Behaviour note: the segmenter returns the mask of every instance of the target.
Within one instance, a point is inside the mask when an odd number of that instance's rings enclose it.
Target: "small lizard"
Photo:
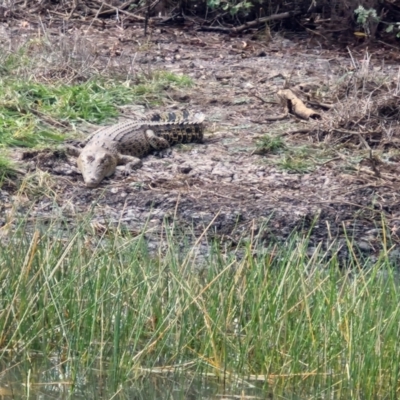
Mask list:
[[[98,186],[102,180],[115,172],[117,165],[125,164],[125,171],[129,173],[142,165],[141,158],[154,151],[166,151],[172,144],[194,142],[202,142],[203,136],[203,123],[205,116],[201,113],[192,113],[186,110],[181,112],[173,112],[162,114],[154,114],[145,120],[123,122],[112,126],[101,128],[84,141],[85,147],[81,149],[71,146],[67,146],[68,154],[78,156],[77,162],[78,168],[82,174],[86,186],[92,188]]]

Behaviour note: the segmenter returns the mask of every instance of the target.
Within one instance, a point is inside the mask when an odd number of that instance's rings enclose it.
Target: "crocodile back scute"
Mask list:
[[[171,145],[181,143],[195,142],[200,143],[203,141],[203,132],[204,128],[203,123],[205,116],[201,113],[197,113],[187,110],[181,110],[183,111],[178,111],[163,113],[156,113],[152,114],[148,117],[149,123],[147,123],[147,129],[152,129],[156,135],[165,139]]]
[[[115,125],[102,128],[95,133],[86,145],[86,147],[103,148],[115,153],[115,152],[140,158],[148,154],[152,151],[152,147],[146,135],[146,130],[152,130],[156,136],[163,138],[171,145],[179,143],[202,142],[204,125],[203,127],[204,114],[185,110],[165,113],[154,113],[143,120],[135,120],[122,122]]]
[[[145,118],[146,121],[155,122],[159,122],[177,124],[182,124],[180,123],[189,124],[199,124],[203,122],[205,117],[203,113],[195,113],[192,111],[187,110],[178,111],[161,113],[156,112],[149,115]]]
[[[181,143],[191,143],[189,142],[201,143],[203,140],[203,126],[199,124],[186,125],[184,124],[179,124],[171,126],[165,126],[149,127],[149,129],[153,129],[156,135],[163,138],[168,141],[170,145]]]

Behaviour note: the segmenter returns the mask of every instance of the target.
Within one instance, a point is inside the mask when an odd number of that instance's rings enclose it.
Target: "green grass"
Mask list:
[[[27,54],[27,50],[24,46],[20,47],[14,51],[10,52],[3,48],[0,57],[0,76],[10,76],[18,73],[18,69],[20,68],[29,66],[30,62],[29,63],[29,58]]]
[[[0,148],[13,146],[32,147],[43,144],[47,145],[61,142],[70,131],[78,124],[85,121],[93,124],[112,123],[120,113],[119,107],[128,104],[159,105],[165,101],[170,88],[187,88],[193,85],[192,78],[162,70],[151,71],[134,76],[118,74],[112,71],[105,70],[100,74],[92,74],[86,78],[74,79],[65,79],[59,78],[49,79],[48,75],[54,70],[55,77],[61,68],[66,71],[80,67],[83,75],[88,60],[82,58],[80,66],[72,65],[74,58],[68,58],[67,65],[63,64],[62,55],[64,50],[58,48],[56,44],[51,45],[46,40],[34,39],[29,41],[12,52],[4,50],[0,56]]]
[[[15,171],[16,165],[6,156],[8,155],[4,152],[0,151],[0,187],[1,189],[1,184],[4,178],[7,177],[12,177],[16,175],[16,169]]]
[[[283,138],[279,135],[277,136],[266,134],[257,140],[256,145],[256,149],[255,153],[258,154],[266,154],[271,153],[275,154],[278,153],[283,150],[286,149],[286,145]]]
[[[315,164],[308,159],[308,158],[301,155],[294,153],[290,154],[284,154],[286,155],[275,164],[281,169],[289,172],[296,173],[304,173],[311,172],[315,168]]]
[[[278,166],[278,168],[294,173],[305,173],[310,172],[315,169],[316,163],[315,159],[327,158],[324,152],[319,149],[313,149],[307,146],[288,146],[280,135],[273,135],[265,134],[256,141],[256,148],[253,153],[261,155],[266,155],[266,160]],[[268,160],[268,154],[273,154],[279,156],[279,158]]]
[[[0,300],[0,362],[12,351],[23,359],[35,353],[47,358],[62,353],[63,365],[72,381],[84,378],[94,366],[102,372],[102,379],[109,379],[120,388],[129,387],[136,378],[164,367],[189,363],[186,373],[224,375],[227,381],[239,381],[264,386],[265,394],[271,392],[283,398],[293,392],[302,398],[327,397],[341,399],[376,398],[395,399],[400,374],[399,309],[400,293],[397,273],[384,247],[378,262],[361,261],[355,248],[349,242],[350,256],[345,266],[333,248],[331,256],[318,248],[311,255],[307,253],[307,240],[294,237],[286,245],[269,247],[256,241],[240,243],[236,251],[226,252],[211,243],[207,256],[197,257],[198,246],[180,247],[181,241],[172,227],[165,227],[158,253],[149,253],[145,236],[132,237],[115,229],[108,228],[97,234],[84,222],[74,230],[61,221],[55,221],[46,227],[27,228],[21,220],[18,229],[2,233],[0,244],[1,295]]]
[[[62,84],[46,84],[30,81],[0,79],[0,90],[2,94],[0,101],[0,146],[20,146],[31,147],[39,144],[59,142],[63,140],[63,134],[70,126],[83,121],[99,124],[117,117],[119,113],[118,106],[129,104],[148,102],[161,102],[165,92],[165,85],[188,86],[190,82],[187,77],[175,75],[171,73],[159,71],[152,78],[146,77],[141,77],[138,84],[133,84],[128,82],[94,80],[79,84],[66,85]]]
[[[192,87],[194,83],[194,81],[189,77],[185,75],[178,75],[174,73],[167,71],[156,71],[151,74],[152,78],[154,81],[159,83],[160,84],[170,84],[175,85],[178,87]]]

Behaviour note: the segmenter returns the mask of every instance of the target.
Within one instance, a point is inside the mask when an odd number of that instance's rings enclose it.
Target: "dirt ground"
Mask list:
[[[12,182],[6,183],[0,190],[0,199],[4,213],[0,218],[0,226],[6,223],[7,213],[17,204],[21,212],[28,209],[32,218],[50,219],[62,215],[71,222],[93,209],[93,224],[100,229],[110,223],[138,233],[145,226],[150,231],[157,231],[165,219],[175,220],[182,229],[199,234],[208,226],[208,232],[235,245],[241,239],[259,234],[267,243],[273,240],[285,241],[293,231],[310,233],[310,250],[321,244],[326,249],[334,242],[344,245],[346,238],[353,238],[363,254],[376,257],[382,248],[383,232],[391,237],[389,247],[395,255],[400,225],[400,202],[397,163],[389,160],[391,175],[376,174],[366,161],[368,155],[350,147],[343,150],[305,133],[287,134],[306,128],[308,123],[292,116],[272,122],[265,117],[283,114],[283,110],[274,97],[275,92],[282,88],[289,76],[291,86],[303,83],[333,84],[356,63],[362,64],[366,54],[366,49],[345,50],[323,49],[317,41],[308,42],[275,34],[271,43],[251,34],[234,37],[221,34],[192,31],[188,28],[154,28],[149,38],[144,38],[142,26],[138,25],[123,30],[112,28],[103,30],[97,27],[73,29],[63,35],[85,47],[90,54],[95,54],[98,67],[110,63],[118,69],[126,69],[128,78],[138,72],[161,69],[191,76],[195,82],[195,87],[178,90],[166,90],[167,98],[164,109],[188,108],[204,112],[207,124],[204,143],[174,147],[171,158],[159,158],[152,154],[143,160],[143,167],[125,178],[121,170],[94,190],[85,188],[73,158],[54,151],[16,151],[16,158],[21,159],[21,167],[33,171],[39,169],[51,173],[54,196],[36,196],[35,200],[24,198]],[[285,153],[255,152],[257,142],[264,134],[281,135],[287,147],[303,149],[304,157],[312,160],[311,166],[300,172],[278,165]],[[383,62],[382,53],[378,52],[371,57],[370,68],[397,79],[398,67]],[[3,42],[21,34],[21,30],[2,25]],[[150,111],[141,106],[124,108],[125,115],[138,115]],[[35,35],[36,29],[24,27],[23,36]],[[331,151],[330,156],[322,160],[317,159],[321,151]],[[50,33],[55,38],[59,32],[55,28]]]

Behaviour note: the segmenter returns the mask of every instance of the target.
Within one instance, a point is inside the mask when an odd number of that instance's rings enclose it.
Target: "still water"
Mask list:
[[[139,400],[158,399],[162,400],[201,399],[229,400],[238,399],[260,399],[287,398],[295,399],[295,397],[274,397],[260,382],[252,383],[242,379],[236,379],[236,382],[228,381],[222,377],[208,376],[188,371],[184,372],[142,373],[138,372],[135,378],[120,380],[115,386],[111,371],[103,371],[98,368],[93,368],[82,371],[72,380],[72,372],[62,369],[62,362],[57,365],[53,362],[44,360],[36,356],[29,359],[17,361],[5,360],[0,362],[0,400],[17,399],[38,399],[42,400],[65,399],[94,399],[98,400],[113,399],[135,399]]]

